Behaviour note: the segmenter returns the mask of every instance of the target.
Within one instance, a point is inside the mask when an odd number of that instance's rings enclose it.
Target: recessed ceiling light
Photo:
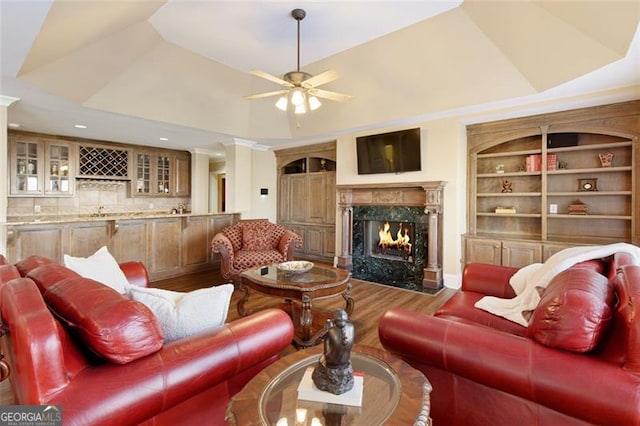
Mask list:
[[[20,126],[20,124],[18,123],[13,123],[11,122],[7,124],[9,126],[7,127],[15,128],[19,128]]]
[[[159,139],[163,141],[168,141],[169,139],[165,137],[160,137]]]
[[[88,127],[85,125],[77,124],[73,126],[76,128],[83,129],[85,129]]]

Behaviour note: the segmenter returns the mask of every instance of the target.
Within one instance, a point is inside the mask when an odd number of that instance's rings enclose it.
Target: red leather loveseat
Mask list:
[[[485,264],[468,264],[463,271],[462,289],[432,316],[401,309],[388,310],[379,321],[379,336],[383,346],[423,372],[434,386],[431,395],[431,414],[435,424],[442,425],[640,425],[640,266],[628,265],[630,261],[626,254],[617,254],[602,260],[584,262],[556,275],[546,288],[526,327],[476,308],[474,304],[486,294],[508,299],[515,296],[508,281],[517,269]]]
[[[224,425],[224,413],[229,398],[239,391],[254,375],[278,358],[281,351],[289,345],[293,336],[293,325],[288,316],[281,310],[266,310],[184,339],[166,343],[159,339],[154,317],[150,319],[146,309],[109,288],[93,280],[82,278],[74,272],[48,259],[33,256],[11,266],[0,257],[0,299],[1,319],[8,333],[2,340],[2,351],[10,367],[10,380],[16,403],[34,405],[61,405],[64,425],[195,424]],[[119,265],[131,284],[146,286],[148,281],[147,269],[139,261]],[[98,328],[100,332],[87,337]]]

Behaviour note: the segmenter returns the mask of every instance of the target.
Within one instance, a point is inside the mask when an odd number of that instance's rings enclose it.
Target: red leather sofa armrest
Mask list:
[[[120,269],[122,270],[130,284],[142,287],[148,287],[149,283],[149,278],[148,271],[146,267],[143,262],[139,261],[131,261],[125,262],[119,264]]]
[[[16,400],[23,404],[41,404],[69,382],[68,371],[65,366],[64,351],[58,335],[58,325],[45,303],[35,283],[30,278],[17,278],[0,288],[1,312],[1,320],[9,329],[8,335],[3,338],[3,352],[8,358],[13,371],[11,378]]]
[[[462,291],[469,291],[502,298],[511,298],[516,295],[509,283],[509,279],[518,271],[518,268],[480,263],[468,263],[464,269],[462,279]]]
[[[67,389],[47,403],[63,405],[65,424],[136,424],[157,415],[197,394],[237,375],[266,360],[273,359],[291,343],[294,331],[292,322],[287,314],[277,308],[259,312],[194,336],[167,344],[159,352],[125,365],[106,364],[86,369],[76,376]]]
[[[618,270],[614,283],[616,285],[619,301],[617,309],[617,315],[623,331],[626,350],[624,368],[628,371],[634,372],[640,377],[640,265],[622,265]]]
[[[21,277],[18,269],[14,265],[8,264],[0,264],[0,288],[4,284],[14,279]]]
[[[605,362],[591,356],[546,347],[530,339],[502,332],[486,327],[467,324],[397,308],[386,312],[379,322],[379,338],[386,349],[400,356],[416,367],[431,366],[489,387],[533,401],[557,411],[598,424],[640,424],[640,377],[626,372],[618,365]]]

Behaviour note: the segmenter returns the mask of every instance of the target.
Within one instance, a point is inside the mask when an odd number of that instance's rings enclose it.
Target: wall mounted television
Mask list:
[[[421,170],[421,153],[420,149],[421,135],[420,128],[414,128],[386,133],[357,137],[356,142],[357,160],[358,174],[397,173]]]

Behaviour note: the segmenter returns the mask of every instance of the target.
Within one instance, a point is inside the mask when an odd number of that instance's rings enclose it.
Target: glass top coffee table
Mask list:
[[[320,347],[303,350],[285,357],[268,367],[252,379],[243,390],[234,396],[227,407],[226,420],[233,425],[310,425],[314,424],[331,425],[372,425],[381,424],[404,425],[430,425],[429,413],[431,385],[422,373],[398,358],[384,351],[369,347],[356,345],[352,351],[352,364],[355,371],[363,372],[364,379],[362,407],[298,400],[297,395],[297,388],[307,367],[315,366],[322,352]]]
[[[316,265],[309,271],[302,273],[293,273],[280,270],[275,265],[253,268],[240,274],[241,281],[239,289],[242,293],[237,305],[238,315],[245,316],[252,312],[245,307],[249,297],[249,289],[271,296],[283,298],[284,302],[282,308],[292,316],[296,330],[294,344],[299,348],[310,347],[320,342],[326,332],[323,325],[327,319],[332,318],[333,312],[312,312],[312,301],[340,295],[344,298],[346,304],[345,309],[349,316],[352,312],[355,304],[351,296],[350,271],[329,266]]]

